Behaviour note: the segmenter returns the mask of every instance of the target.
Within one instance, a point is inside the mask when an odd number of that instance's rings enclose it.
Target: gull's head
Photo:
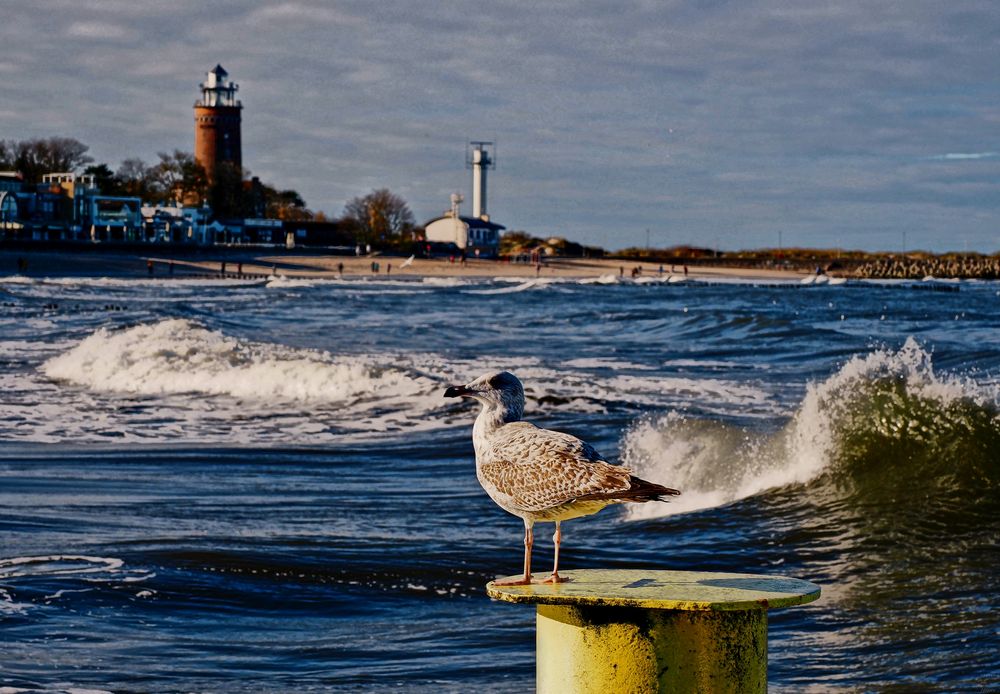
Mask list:
[[[504,411],[506,421],[513,421],[522,417],[524,408],[524,392],[522,384],[518,378],[509,372],[504,371],[485,374],[463,386],[452,386],[447,388],[444,397],[468,397],[476,399],[486,408],[498,407]]]

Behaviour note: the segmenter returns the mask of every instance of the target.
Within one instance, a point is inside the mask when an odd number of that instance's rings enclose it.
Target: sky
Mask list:
[[[469,140],[495,141],[497,167],[489,173],[488,212],[494,222],[538,236],[559,236],[608,248],[691,244],[727,250],[780,246],[829,247],[895,252],[914,249],[1000,251],[1000,9],[996,1],[746,0],[573,2],[429,0],[321,2],[74,0],[0,0],[0,140],[67,135],[87,143],[92,157],[115,168],[130,156],[154,162],[158,151],[193,150],[193,104],[208,70],[220,62],[240,88],[244,166],[271,186],[299,190],[311,209],[339,217],[348,199],[385,187],[404,197],[420,223],[447,210],[452,191],[466,195],[462,213],[471,214],[471,173],[464,164]]]

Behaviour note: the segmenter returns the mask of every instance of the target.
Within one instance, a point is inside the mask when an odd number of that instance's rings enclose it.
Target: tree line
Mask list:
[[[420,230],[408,205],[402,197],[384,188],[351,199],[345,206],[343,216],[338,220],[330,220],[323,212],[310,210],[301,195],[293,189],[282,189],[250,179],[250,170],[224,163],[217,167],[215,181],[209,181],[207,174],[191,153],[180,150],[158,153],[158,161],[151,164],[137,158],[127,158],[114,170],[106,163],[97,163],[88,153],[90,147],[71,137],[50,137],[24,140],[0,140],[0,169],[20,172],[26,184],[39,184],[46,173],[80,173],[94,176],[95,185],[102,195],[139,198],[153,204],[209,205],[217,218],[263,217],[288,221],[337,221],[353,233],[359,242],[384,247],[408,243],[417,238]]]

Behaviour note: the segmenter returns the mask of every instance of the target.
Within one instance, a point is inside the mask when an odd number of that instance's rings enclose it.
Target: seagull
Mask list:
[[[571,435],[541,428],[522,420],[525,402],[522,382],[510,372],[486,373],[466,385],[447,387],[444,397],[472,397],[482,406],[473,428],[477,478],[486,492],[500,507],[524,520],[524,576],[494,581],[495,585],[525,585],[531,583],[531,553],[533,542],[533,525],[537,522],[555,522],[553,572],[542,583],[557,583],[568,580],[558,574],[559,553],[562,536],[560,525],[562,521],[593,514],[612,504],[626,502],[666,501],[665,497],[679,495],[679,491],[638,478],[627,468],[610,464],[589,444]]]

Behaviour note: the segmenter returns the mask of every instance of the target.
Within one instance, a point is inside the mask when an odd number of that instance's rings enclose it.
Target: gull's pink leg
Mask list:
[[[524,574],[522,578],[514,578],[494,581],[494,585],[526,585],[531,583],[531,575],[530,571],[531,559],[531,554],[533,543],[533,532],[532,528],[533,522],[525,519],[525,526],[524,545],[525,549],[524,558]]]
[[[557,583],[569,580],[558,575],[559,552],[561,540],[561,535],[560,522],[556,520],[555,525],[556,529],[553,535],[554,549],[554,561],[553,570],[551,574],[548,578],[544,579],[543,583]]]

